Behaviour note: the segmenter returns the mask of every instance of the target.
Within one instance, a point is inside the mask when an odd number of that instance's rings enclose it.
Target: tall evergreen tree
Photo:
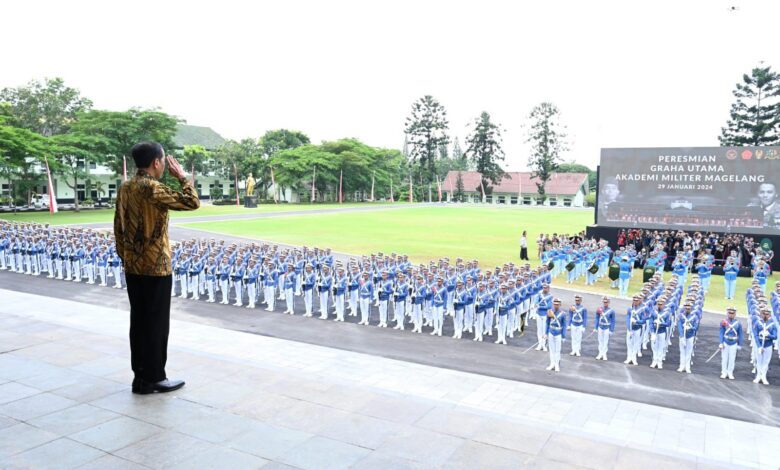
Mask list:
[[[450,142],[447,133],[449,124],[445,108],[435,99],[428,94],[413,103],[411,116],[406,119],[405,130],[410,146],[409,155],[410,163],[421,188],[433,182],[436,169],[436,159],[439,148]]]
[[[487,195],[493,191],[491,186],[499,183],[505,174],[499,163],[504,160],[504,153],[501,147],[502,140],[500,127],[491,121],[490,115],[486,112],[482,112],[479,118],[475,119],[473,132],[466,139],[467,148],[466,154],[476,169],[481,175],[483,185]]]
[[[459,143],[459,139],[456,137],[453,144],[452,152],[453,168],[462,171],[468,171],[469,167],[468,160],[466,154],[462,150]]]
[[[557,168],[558,164],[561,160],[561,153],[568,151],[567,135],[565,131],[566,127],[559,122],[560,116],[560,111],[553,103],[543,102],[533,108],[528,117],[529,123],[526,142],[531,143],[532,147],[531,155],[529,159],[529,166],[532,170],[531,177],[540,179],[540,183],[536,183],[538,194],[543,197],[545,193],[545,186]]]
[[[459,202],[463,202],[465,195],[465,191],[464,184],[461,171],[459,171],[457,177],[455,185],[455,191],[453,197],[455,201]]]
[[[769,67],[757,67],[752,69],[751,75],[743,75],[742,83],[737,83],[733,93],[737,100],[731,106],[730,117],[725,127],[721,128],[720,145],[725,146],[751,146],[774,145],[780,144],[780,75]]]

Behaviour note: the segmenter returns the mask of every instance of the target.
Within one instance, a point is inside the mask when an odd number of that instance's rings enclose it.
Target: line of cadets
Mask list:
[[[102,286],[107,286],[110,277],[114,277],[114,288],[122,288],[121,261],[115,250],[115,243],[112,235],[85,228],[55,227],[38,224],[17,224],[0,220],[0,269],[35,276],[46,273],[47,277],[76,282],[84,281],[88,284],[98,283]]]
[[[294,296],[304,296],[305,316],[313,317],[317,295],[319,317],[326,320],[332,307],[337,321],[344,321],[345,312],[361,318],[359,324],[369,325],[371,306],[378,307],[378,327],[388,327],[389,315],[401,331],[409,316],[413,332],[421,333],[424,326],[431,326],[431,334],[441,336],[445,315],[452,317],[454,338],[462,338],[464,332],[473,333],[475,342],[496,331],[498,344],[506,344],[506,337],[524,331],[529,319],[536,320],[537,350],[550,351],[549,370],[560,370],[561,343],[568,331],[572,340],[571,356],[580,356],[583,336],[588,324],[588,314],[580,295],[575,295],[575,303],[566,311],[548,289],[554,273],[560,275],[573,259],[578,266],[574,270],[598,277],[606,274],[610,249],[601,243],[581,249],[564,249],[549,256],[554,268],[507,265],[482,273],[477,260],[465,263],[459,258],[452,267],[446,258],[437,264],[413,266],[405,256],[379,254],[350,262],[348,269],[335,262],[330,249],[280,250],[276,245],[229,245],[213,240],[191,240],[174,246],[172,262],[175,281],[171,293],[195,299],[207,293],[209,302],[215,302],[217,291],[226,305],[233,289],[236,306],[242,306],[245,297],[252,309],[262,297],[268,311],[274,310],[276,299],[286,301],[285,313],[294,314]],[[94,284],[98,280],[105,287],[109,277],[114,277],[114,288],[122,288],[121,261],[115,252],[113,236],[89,229],[0,222],[0,268],[35,276],[47,272],[47,277]],[[649,344],[652,351],[651,367],[662,368],[675,331],[679,335],[680,363],[678,371],[690,373],[704,300],[705,282],[694,275],[684,303],[680,305],[688,270],[679,266],[690,262],[683,256],[673,263],[674,276],[665,284],[660,271],[635,295],[626,315],[627,364],[635,364]],[[777,350],[777,337],[780,320],[780,281],[767,302],[764,292],[766,277],[758,274],[746,293],[748,330],[755,383],[766,383],[772,349]],[[721,379],[732,379],[737,351],[741,349],[745,335],[733,307],[720,325]],[[607,360],[610,336],[615,332],[616,315],[607,296],[595,314],[592,333],[598,336],[598,360]],[[615,253],[622,262],[631,262],[630,254]],[[757,272],[765,273],[769,270],[759,263]],[[711,261],[702,256],[700,265]]]

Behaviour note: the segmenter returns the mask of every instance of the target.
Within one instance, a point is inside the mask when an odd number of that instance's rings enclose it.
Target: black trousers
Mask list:
[[[165,370],[170,321],[170,305],[172,281],[172,276],[149,276],[126,274],[127,290],[131,308],[130,315],[130,330],[131,366],[136,378],[151,382],[158,382],[167,378]]]
[[[521,247],[520,254],[520,259],[523,260],[529,260],[527,252],[527,247]]]

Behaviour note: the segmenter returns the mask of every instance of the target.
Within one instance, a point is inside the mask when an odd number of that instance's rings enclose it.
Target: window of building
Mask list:
[[[518,197],[516,196],[512,196],[510,199],[510,204],[514,205],[518,204]]]
[[[501,204],[505,204],[506,202],[506,197],[504,196],[498,196],[498,203]]]
[[[572,203],[572,199],[570,198],[564,198],[563,201],[563,205],[566,207],[571,207]]]
[[[550,207],[551,206],[556,206],[558,205],[557,198],[555,197],[551,197],[548,199]]]
[[[8,184],[2,184],[0,194],[5,195],[11,194],[10,193],[10,185]]]
[[[486,203],[491,203],[493,202],[493,198],[491,194],[490,196],[486,196]]]
[[[532,205],[532,198],[529,196],[524,196],[523,199],[523,204],[526,205]]]
[[[97,169],[97,164],[94,162],[90,162],[89,166],[91,170],[92,169]]]

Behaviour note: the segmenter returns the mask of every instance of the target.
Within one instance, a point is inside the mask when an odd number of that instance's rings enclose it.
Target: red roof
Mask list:
[[[517,194],[519,190],[524,194],[534,195],[538,192],[536,184],[539,180],[531,177],[531,172],[507,172],[502,180],[497,185],[493,186],[493,193],[504,193]],[[545,193],[553,195],[575,195],[582,186],[587,184],[588,175],[584,173],[553,173],[550,179],[545,186]],[[465,192],[480,192],[481,173],[473,171],[461,172]],[[459,171],[451,170],[447,175],[442,186],[443,191],[454,192]]]

